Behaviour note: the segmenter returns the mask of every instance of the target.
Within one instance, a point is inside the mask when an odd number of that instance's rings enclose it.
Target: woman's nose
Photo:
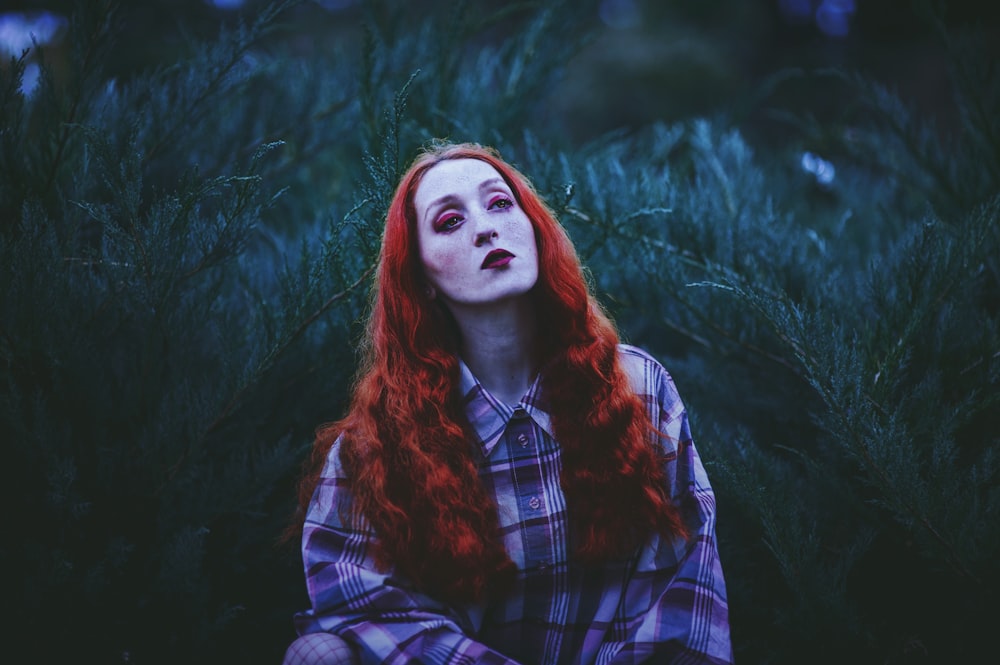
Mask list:
[[[474,242],[476,247],[480,247],[489,241],[498,237],[498,232],[491,226],[487,226],[477,231]]]

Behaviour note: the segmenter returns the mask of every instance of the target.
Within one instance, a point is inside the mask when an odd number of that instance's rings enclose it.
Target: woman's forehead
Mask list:
[[[499,172],[489,163],[474,158],[464,158],[439,162],[426,171],[418,184],[413,197],[413,202],[418,214],[422,214],[427,207],[443,197],[455,196],[460,197],[476,195],[483,188],[507,187],[507,183]]]
[[[485,180],[500,177],[500,173],[490,163],[474,158],[460,158],[443,160],[432,166],[425,172],[418,186],[418,190],[425,185],[446,186],[451,183],[458,185],[470,183],[477,184]]]

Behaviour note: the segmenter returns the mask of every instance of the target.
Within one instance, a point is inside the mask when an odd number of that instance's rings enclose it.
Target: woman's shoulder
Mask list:
[[[674,400],[677,396],[677,392],[672,378],[664,366],[651,354],[643,348],[627,344],[618,344],[618,353],[620,365],[628,377],[633,388],[638,394],[657,396],[662,402],[667,396]]]
[[[668,373],[663,366],[654,356],[644,349],[636,346],[622,343],[618,345],[618,351],[619,361],[622,367],[630,377],[646,374],[651,374],[656,375]]]
[[[647,351],[640,347],[624,343],[619,343],[617,347],[619,356],[627,358],[635,358],[640,359],[645,362],[649,362],[659,364],[657,360]]]
[[[324,467],[320,477],[328,479],[345,479],[346,476],[341,456],[341,453],[344,442],[344,434],[340,433],[336,438],[328,450]]]
[[[325,464],[314,489],[306,519],[306,523],[324,524],[328,526],[344,527],[350,525],[354,528],[350,521],[352,498],[347,477],[341,457],[341,450],[344,442],[342,433],[334,441],[327,453]]]

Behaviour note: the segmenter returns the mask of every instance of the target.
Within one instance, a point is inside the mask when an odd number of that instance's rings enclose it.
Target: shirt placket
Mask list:
[[[551,528],[550,517],[544,493],[541,467],[538,455],[538,437],[532,420],[523,408],[518,407],[514,412],[507,429],[507,443],[513,462],[513,471],[518,494],[517,498],[521,519],[525,561],[525,569],[530,570],[548,567],[551,550]]]

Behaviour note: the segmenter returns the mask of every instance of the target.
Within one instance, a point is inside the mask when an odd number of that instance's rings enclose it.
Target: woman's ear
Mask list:
[[[423,289],[425,294],[429,300],[434,300],[436,297],[436,291],[433,286],[429,284],[425,284]]]

